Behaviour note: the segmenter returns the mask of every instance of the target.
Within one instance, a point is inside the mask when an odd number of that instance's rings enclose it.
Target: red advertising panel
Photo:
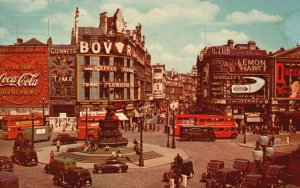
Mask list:
[[[1,47],[0,50],[0,107],[41,107],[43,99],[48,99],[48,62],[47,47]]]
[[[300,100],[300,62],[285,62],[277,61],[275,64],[275,94],[277,99],[296,100]]]

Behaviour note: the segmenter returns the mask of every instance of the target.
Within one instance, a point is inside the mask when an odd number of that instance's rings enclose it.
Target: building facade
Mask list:
[[[127,30],[125,21],[119,8],[113,16],[109,17],[106,12],[101,13],[99,27],[78,27],[79,20],[75,16],[75,26],[72,33],[73,38],[72,41],[79,46],[77,53],[77,66],[76,68],[77,82],[76,88],[77,92],[77,112],[82,111],[88,106],[89,110],[99,111],[103,110],[110,102],[116,110],[124,110],[128,116],[133,116],[133,106],[136,106],[139,102],[147,99],[152,92],[151,82],[152,84],[151,56],[145,48],[145,39],[142,33],[142,27],[139,23],[134,30]]]
[[[48,46],[43,43],[33,38],[26,42],[21,39],[17,39],[17,44],[6,46],[0,46],[0,103],[1,109],[0,116],[17,113],[29,113],[36,111],[42,112],[49,105],[48,101],[49,95],[49,87],[48,50]]]
[[[197,101],[198,112],[201,113],[220,114],[233,115],[239,124],[242,120],[249,125],[260,125],[264,120],[264,115],[269,112],[271,80],[270,75],[270,69],[272,66],[271,58],[267,52],[258,48],[255,42],[250,41],[246,44],[236,44],[235,46],[233,41],[229,40],[227,44],[222,46],[214,46],[203,49],[197,59],[198,78]]]

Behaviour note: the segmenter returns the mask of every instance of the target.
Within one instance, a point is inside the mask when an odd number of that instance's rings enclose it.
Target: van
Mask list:
[[[215,136],[216,138],[213,128],[209,127],[200,126],[182,125],[180,128],[180,138],[183,140],[187,140],[189,141],[198,140],[215,141]]]

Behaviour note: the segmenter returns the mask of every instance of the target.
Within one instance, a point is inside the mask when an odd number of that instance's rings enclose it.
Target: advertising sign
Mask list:
[[[300,62],[286,62],[276,61],[275,64],[275,96],[277,99],[294,100],[300,100]]]
[[[53,45],[49,50],[49,57],[50,79],[50,96],[52,99],[54,98],[71,97],[75,98],[75,63],[76,47],[71,45]]]
[[[41,107],[43,100],[48,98],[48,57],[47,53],[48,49],[47,47],[4,47],[0,49],[0,107],[16,107],[20,106],[25,107]]]
[[[229,74],[223,73],[225,74],[213,74],[211,77],[211,96],[216,99],[226,99],[226,103],[234,104],[236,103],[247,104],[264,103],[264,101],[268,96],[268,83],[269,77],[268,75],[256,74],[247,75],[241,74]]]

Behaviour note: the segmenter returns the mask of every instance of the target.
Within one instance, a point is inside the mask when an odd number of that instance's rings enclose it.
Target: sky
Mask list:
[[[172,69],[181,73],[188,73],[196,63],[197,55],[206,46],[216,46],[226,44],[229,39],[234,40],[235,44],[243,44],[254,40],[259,48],[269,51],[274,52],[282,47],[289,49],[296,47],[300,42],[300,0],[294,0],[174,0],[62,0],[0,0],[0,45],[10,45],[15,43],[17,38],[22,38],[24,42],[34,37],[45,44],[48,38],[52,36],[53,44],[70,44],[71,32],[74,25],[74,14],[76,7],[80,8],[79,27],[99,27],[99,14],[106,11],[109,16],[113,16],[117,9],[120,9],[127,24],[127,29],[133,30],[139,22],[142,26],[142,33],[145,37],[145,47],[151,55],[151,64],[165,64],[168,71]]]

